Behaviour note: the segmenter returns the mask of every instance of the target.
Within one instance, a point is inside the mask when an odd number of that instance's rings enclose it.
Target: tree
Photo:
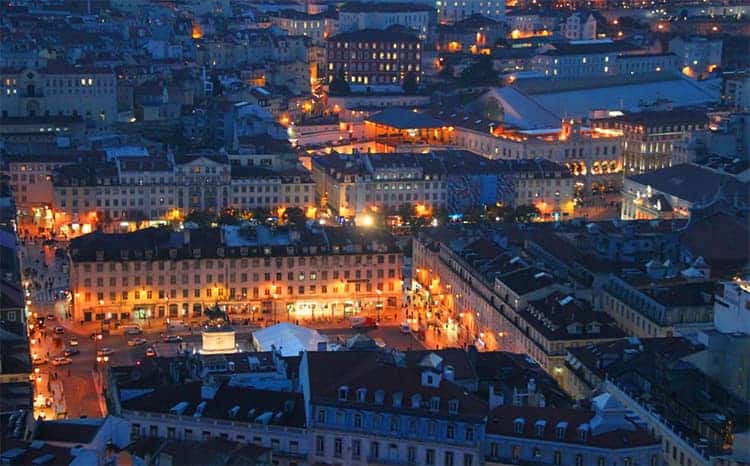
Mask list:
[[[329,84],[329,95],[348,95],[351,91],[349,84],[346,80],[345,73],[343,67],[340,67],[336,75],[333,79]]]
[[[218,223],[224,225],[235,225],[239,224],[240,220],[239,214],[235,211],[231,209],[225,209],[221,214],[218,219]]]
[[[418,82],[416,72],[411,71],[406,74],[402,84],[402,88],[405,94],[415,94],[418,90]]]
[[[216,222],[217,218],[213,213],[206,211],[192,210],[194,211],[189,212],[185,218],[185,222],[195,223],[199,226],[208,226],[212,223]]]
[[[519,223],[528,223],[541,216],[541,211],[536,207],[532,205],[521,205],[515,208],[514,215],[514,220]]]
[[[455,72],[453,65],[450,63],[445,63],[440,71],[439,70],[438,76],[441,78],[446,79],[450,79],[454,78]]]
[[[460,79],[461,82],[466,85],[496,85],[498,82],[498,74],[494,69],[491,57],[487,55],[479,55],[477,60],[461,72]]]
[[[291,207],[286,209],[283,216],[285,221],[289,226],[293,226],[298,227],[303,226],[306,222],[307,218],[301,208],[297,207]]]

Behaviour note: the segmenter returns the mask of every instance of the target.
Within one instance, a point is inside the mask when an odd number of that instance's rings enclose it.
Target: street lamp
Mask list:
[[[377,318],[378,322],[381,320],[382,298],[380,297],[382,296],[382,292],[380,289],[376,289],[376,294],[378,295],[378,299],[376,303]]]

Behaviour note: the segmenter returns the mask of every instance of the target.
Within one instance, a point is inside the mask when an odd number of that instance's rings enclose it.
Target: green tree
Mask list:
[[[499,80],[498,78],[498,74],[494,69],[491,57],[487,55],[479,55],[476,61],[462,71],[460,77],[460,81],[465,85],[497,85]]]
[[[286,209],[283,216],[284,222],[291,226],[296,227],[303,226],[306,222],[306,218],[304,213],[302,209],[298,207],[291,207]]]
[[[345,73],[343,67],[340,67],[337,73],[329,84],[329,95],[339,95],[341,96],[350,94],[351,91],[350,86],[346,79]]]
[[[528,223],[541,216],[540,210],[536,207],[532,205],[521,205],[515,208],[514,215],[514,220],[519,223]]]
[[[219,215],[217,223],[224,225],[235,225],[239,224],[241,218],[238,212],[234,210],[230,209],[226,209]]]
[[[402,84],[402,88],[405,94],[415,94],[418,90],[419,85],[418,84],[416,72],[410,71],[405,76]]]

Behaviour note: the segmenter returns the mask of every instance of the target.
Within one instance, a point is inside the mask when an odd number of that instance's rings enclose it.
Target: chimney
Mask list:
[[[494,389],[494,385],[490,384],[489,387],[489,406],[490,410],[500,406],[504,406],[504,395],[501,393],[495,393]]]

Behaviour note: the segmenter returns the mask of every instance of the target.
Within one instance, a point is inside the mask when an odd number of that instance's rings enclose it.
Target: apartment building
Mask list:
[[[414,366],[398,360],[388,361],[387,355],[369,352],[308,352],[303,355],[300,367],[300,386],[310,401],[308,418],[313,440],[311,455],[318,462],[350,464],[419,464],[439,466],[463,465],[472,466],[482,464],[479,446],[484,439],[486,402],[467,391],[455,382],[455,369],[435,353],[428,353]]]
[[[592,125],[595,129],[611,131],[622,134],[622,145],[623,169],[627,175],[651,171],[685,162],[681,160],[674,160],[673,145],[687,136],[690,132],[705,130],[708,126],[708,120],[705,111],[686,109],[680,110],[658,110],[629,113],[617,117],[593,120]]]
[[[72,312],[75,321],[98,321],[108,319],[142,322],[152,319],[200,317],[204,309],[217,304],[230,311],[249,311],[255,319],[269,321],[338,318],[359,313],[380,317],[384,312],[398,313],[402,294],[401,271],[401,255],[390,234],[372,230],[364,232],[348,228],[318,228],[313,226],[296,229],[273,229],[263,226],[234,226],[230,227],[175,231],[164,228],[151,228],[123,234],[94,233],[73,239],[70,250],[71,266],[70,288],[73,295]]]
[[[678,36],[669,41],[668,45],[669,51],[675,54],[679,61],[679,65],[683,73],[692,77],[697,77],[702,76],[713,71],[721,65],[722,61],[722,55],[723,41],[718,38],[713,38],[702,36],[695,35],[691,36]]]
[[[435,0],[435,6],[439,23],[451,24],[468,18],[477,14],[496,20],[504,20],[506,12],[506,0],[471,0],[459,1]]]
[[[141,225],[170,220],[182,220],[190,211],[206,211],[218,213],[228,208],[247,210],[261,208],[275,211],[292,206],[304,208],[314,206],[314,186],[309,173],[302,169],[280,166],[275,170],[260,166],[242,164],[252,158],[240,156],[233,162],[224,154],[190,154],[179,157],[149,157],[121,156],[109,161],[96,163],[84,162],[64,167],[53,172],[53,190],[51,204],[56,226],[63,232],[87,232],[99,225],[127,230]],[[261,162],[269,159],[260,157]]]
[[[543,159],[565,166],[572,175],[578,191],[585,195],[593,190],[606,189],[617,189],[621,188],[623,167],[622,160],[621,135],[617,132],[585,128],[578,124],[563,120],[560,128],[533,130],[521,130],[505,127],[502,123],[489,120],[480,116],[445,110],[440,110],[434,116],[455,128],[455,142],[458,146],[477,153],[491,159]]]
[[[89,122],[98,126],[107,126],[117,121],[117,85],[115,73],[107,69],[87,67],[76,67],[61,63],[51,63],[39,69],[0,69],[0,112],[3,117],[65,116],[81,117]]]
[[[537,407],[504,405],[495,408],[489,412],[485,448],[485,464],[490,466],[531,462],[542,465],[582,465],[633,464],[659,466],[663,460],[659,442],[652,434],[627,417],[628,411],[608,393],[595,397],[588,410],[550,407]]]
[[[336,28],[336,20],[327,12],[311,14],[290,9],[275,12],[268,17],[269,21],[273,24],[286,31],[289,35],[309,37],[315,44],[323,44]]]
[[[392,27],[385,30],[372,28],[337,34],[328,39],[326,53],[328,68],[327,74],[329,83],[343,71],[344,77],[350,84],[368,86],[375,88],[379,86],[400,86],[407,73],[414,73],[418,83],[421,75],[422,41],[417,35],[399,27]]]
[[[713,326],[713,310],[714,306],[713,293],[717,283],[712,281],[682,282],[673,278],[660,283],[666,275],[673,276],[674,272],[669,264],[664,264],[653,261],[646,265],[651,276],[646,280],[629,280],[625,277],[612,276],[601,286],[599,303],[603,311],[607,312],[627,334],[642,337],[657,337],[692,334]]]
[[[366,3],[360,2],[350,2],[342,5],[338,11],[338,32],[348,32],[366,29],[385,29],[396,25],[411,29],[417,33],[423,41],[426,37],[434,10],[431,6],[419,3],[371,2]]]
[[[313,157],[312,162],[312,176],[315,181],[318,198],[322,204],[327,205],[338,215],[344,217],[353,217],[372,208],[395,210],[404,205],[422,205],[426,211],[434,209],[445,208],[447,204],[447,183],[446,174],[441,164],[430,157],[413,154],[383,154],[352,155],[333,154],[325,156]]]
[[[545,47],[531,60],[530,69],[542,73],[546,76],[558,78],[574,78],[578,77],[632,74],[678,71],[678,59],[676,55],[671,53],[661,54],[651,54],[640,48],[625,42],[617,42],[610,40],[586,40],[555,43]]]

